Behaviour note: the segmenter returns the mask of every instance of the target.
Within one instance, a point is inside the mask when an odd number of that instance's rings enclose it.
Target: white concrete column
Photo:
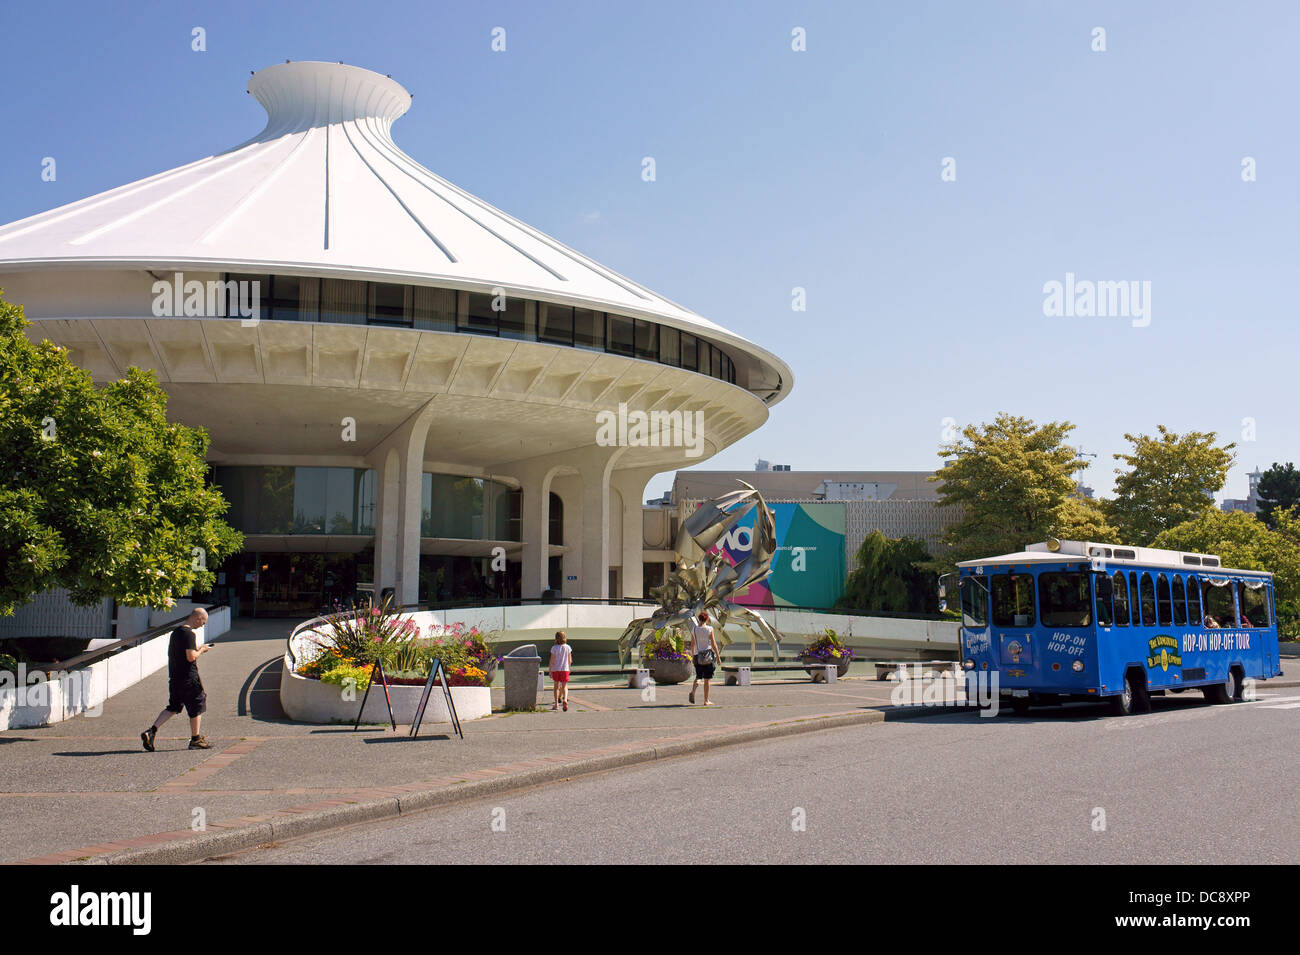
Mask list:
[[[611,483],[617,490],[622,501],[622,511],[613,518],[621,521],[621,554],[617,555],[622,567],[621,581],[622,593],[614,596],[635,599],[642,599],[644,586],[643,563],[644,536],[643,501],[645,488],[649,480],[659,472],[650,470],[639,469],[613,472]]]
[[[573,469],[558,456],[549,456],[491,465],[490,472],[497,477],[509,477],[518,482],[521,489],[521,535],[522,539],[521,596],[527,599],[537,599],[548,586],[550,505],[550,495],[562,472]]]
[[[431,399],[376,445],[367,456],[367,461],[378,470],[379,496],[376,521],[375,572],[376,599],[386,587],[393,587],[398,604],[413,604],[418,602],[423,459],[428,429],[434,415],[435,399]]]

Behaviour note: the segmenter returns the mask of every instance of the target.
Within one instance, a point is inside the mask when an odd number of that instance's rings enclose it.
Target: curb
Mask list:
[[[588,758],[488,779],[329,808],[302,812],[235,829],[205,833],[154,845],[104,854],[75,864],[99,865],[184,864],[255,847],[273,841],[289,839],[369,821],[398,818],[403,815],[585,775],[762,740],[766,740],[837,728],[883,722],[888,718],[883,710],[874,709],[811,717],[648,746],[625,753]],[[928,707],[929,715],[958,709]]]

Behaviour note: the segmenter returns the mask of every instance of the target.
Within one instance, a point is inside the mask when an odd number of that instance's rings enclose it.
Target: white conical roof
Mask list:
[[[333,63],[297,62],[268,67],[252,76],[248,89],[268,111],[267,126],[258,136],[227,151],[0,228],[0,270],[73,267],[185,267],[246,272],[318,274],[473,289],[505,288],[507,293],[651,318],[737,346],[784,381],[777,400],[789,391],[789,367],[770,353],[608,269],[445,181],[405,154],[391,139],[391,124],[408,110],[412,97],[398,82],[369,70]]]

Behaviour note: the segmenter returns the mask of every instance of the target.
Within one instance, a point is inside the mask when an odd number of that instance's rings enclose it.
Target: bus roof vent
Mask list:
[[[1183,555],[1182,560],[1184,564],[1193,565],[1202,565],[1201,557],[1192,555]]]
[[[1111,548],[1093,545],[1095,546],[1089,546],[1088,555],[1095,558],[1102,557],[1109,558],[1112,556],[1112,552]]]
[[[1220,566],[1220,560],[1216,557],[1204,557],[1200,560],[1203,566],[1217,567]]]
[[[1136,560],[1136,550],[1116,548],[1114,551],[1114,558],[1121,559]]]

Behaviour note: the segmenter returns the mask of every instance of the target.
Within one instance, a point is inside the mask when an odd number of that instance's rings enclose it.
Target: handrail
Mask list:
[[[48,671],[56,666],[60,669],[67,670],[88,666],[102,659],[157,637],[174,629],[191,615],[187,613],[164,624],[147,630],[141,633],[80,654],[67,660],[48,664],[43,662],[30,664],[32,669]],[[212,612],[228,605],[222,604],[215,604],[202,608],[210,614]]]

